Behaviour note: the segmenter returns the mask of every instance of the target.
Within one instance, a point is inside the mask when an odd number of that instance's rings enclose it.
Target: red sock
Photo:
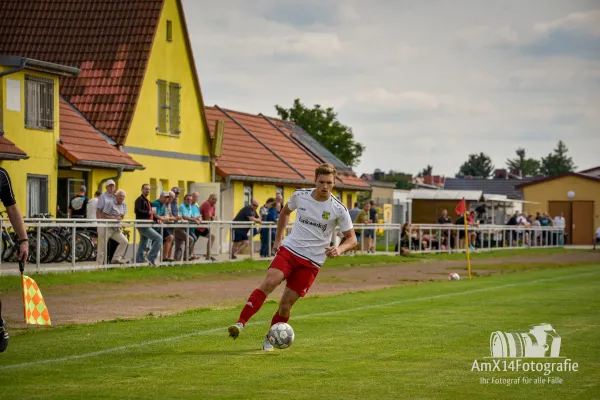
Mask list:
[[[245,325],[250,318],[259,311],[263,304],[267,296],[259,289],[255,289],[250,295],[246,304],[241,312],[238,322],[240,322]]]
[[[281,322],[286,323],[289,321],[289,317],[282,317],[280,316],[278,310],[274,315],[271,322],[271,326],[272,326],[277,323]]]

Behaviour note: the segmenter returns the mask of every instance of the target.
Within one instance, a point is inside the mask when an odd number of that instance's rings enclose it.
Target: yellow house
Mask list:
[[[315,142],[308,145],[308,134],[293,123],[261,115],[255,115],[214,106],[205,108],[210,129],[214,129],[216,121],[224,121],[224,129],[222,155],[216,161],[217,178],[221,183],[221,194],[222,220],[232,220],[240,209],[255,199],[262,205],[269,198],[281,193],[285,202],[297,188],[314,187],[314,169],[323,162],[331,162],[339,172],[333,194],[349,208],[356,202],[358,191],[371,191],[370,186],[354,175],[353,171]]]
[[[58,173],[58,157],[56,146],[59,139],[60,124],[59,115],[59,76],[75,76],[80,72],[77,68],[16,56],[0,55],[0,166],[6,170],[11,178],[14,194],[22,212],[27,216],[41,213],[54,212],[56,205],[56,185]]]
[[[70,107],[83,118],[77,123],[89,133],[92,129],[121,154],[112,154],[108,149],[97,149],[94,164],[83,165],[80,159],[59,146],[58,151],[44,147],[43,153],[54,158],[54,175],[49,180],[50,203],[55,203],[60,179],[61,196],[67,199],[78,183],[87,184],[89,196],[111,178],[117,181],[118,188],[127,190],[130,214],[133,218],[133,201],[139,195],[141,184],[148,183],[154,188],[150,197],[155,198],[160,191],[176,186],[186,191],[193,183],[211,182],[210,138],[205,116],[201,90],[192,53],[181,0],[160,0],[105,2],[77,2],[56,0],[51,2],[20,2],[7,9],[0,9],[0,53],[26,56],[49,62],[68,65],[81,70],[77,76],[63,76],[60,80],[60,94],[63,98],[66,112]],[[122,155],[131,156],[134,162],[118,160]],[[59,109],[57,89],[55,99],[55,110]],[[91,148],[82,139],[80,146]],[[57,126],[54,143],[59,139]],[[69,18],[77,14],[81,18]]]
[[[561,175],[543,178],[521,184],[516,187],[523,191],[525,203],[524,210],[529,213],[534,215],[538,212],[547,212],[552,219],[562,214],[565,219],[565,228],[567,235],[567,244],[580,245],[592,245],[596,228],[600,228],[600,177],[579,173],[568,173]]]

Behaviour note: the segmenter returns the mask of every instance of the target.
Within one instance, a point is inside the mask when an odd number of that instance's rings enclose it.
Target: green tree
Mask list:
[[[424,168],[420,173],[419,171],[418,177],[431,176],[432,174],[433,166],[429,165],[428,164],[426,168]]]
[[[567,156],[568,149],[563,141],[561,140],[557,143],[557,148],[554,149],[553,153],[549,153],[547,157],[542,157],[540,171],[544,176],[554,176],[574,171],[576,167],[575,166],[572,158]]]
[[[492,163],[491,158],[482,152],[478,154],[470,154],[468,159],[469,160],[462,164],[459,171],[459,175],[474,176],[486,178],[490,176],[493,172],[495,167]]]
[[[332,107],[324,109],[318,104],[311,109],[303,105],[299,99],[295,99],[291,108],[287,109],[278,105],[274,106],[280,118],[284,120],[292,121],[303,129],[343,162],[350,166],[356,166],[359,162],[361,156],[365,148],[361,143],[355,141],[353,133],[351,128],[339,122],[337,116]]]
[[[539,176],[540,164],[538,160],[531,158],[527,158],[526,155],[525,149],[519,147],[516,151],[517,157],[513,159],[507,159],[506,165],[509,171],[520,172],[522,176]]]
[[[383,181],[390,182],[394,182],[396,185],[396,189],[410,190],[415,187],[412,182],[412,176],[407,173],[391,170],[384,176]]]

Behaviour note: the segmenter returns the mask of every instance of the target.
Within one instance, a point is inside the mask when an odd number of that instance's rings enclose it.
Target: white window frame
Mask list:
[[[54,130],[54,80],[52,79],[26,74],[25,79],[24,91],[25,95],[25,128],[44,130]]]
[[[251,184],[244,184],[244,190],[243,194],[244,198],[244,206],[246,206],[250,205],[253,198],[253,185]]]
[[[31,218],[33,215],[38,214],[48,213],[48,201],[49,185],[48,176],[42,175],[27,174],[26,180],[27,202],[26,206],[27,208],[27,217]],[[36,189],[32,185],[34,180],[40,182],[39,191],[37,194],[32,191]],[[37,204],[37,209],[33,209],[32,201],[37,198],[39,198],[39,204]],[[45,194],[43,189],[45,186]]]

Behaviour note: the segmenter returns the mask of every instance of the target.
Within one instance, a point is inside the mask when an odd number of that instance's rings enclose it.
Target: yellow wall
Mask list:
[[[136,110],[126,142],[126,147],[132,147],[210,157],[210,144],[204,129],[204,111],[201,107],[200,96],[196,89],[193,76],[193,67],[187,52],[183,29],[175,0],[166,0],[162,13]],[[171,158],[129,153],[132,157],[146,168],[130,172],[124,172],[116,186],[126,191],[130,211],[129,217],[134,217],[133,202],[140,195],[142,183],[150,183],[151,179],[168,181],[168,189],[179,185],[180,181],[191,183],[211,182],[211,174],[210,163],[206,161],[192,161],[183,159],[176,155]],[[173,136],[157,133],[158,117],[158,98],[157,79],[176,83],[181,86],[180,93],[180,110],[181,132],[179,136]],[[172,21],[173,40],[169,42],[166,38],[166,30],[167,20]],[[116,176],[116,171],[112,171],[94,180],[94,185],[103,178]]]
[[[596,182],[586,179],[573,176],[568,176],[537,184],[523,187],[524,200],[538,203],[540,204],[524,204],[524,211],[534,214],[538,211],[543,212],[548,212],[549,205],[549,201],[566,201],[570,200],[581,201],[594,201],[594,228],[600,227],[600,182]],[[569,199],[567,195],[568,191],[573,191],[575,195],[574,199]]]
[[[57,189],[56,185],[58,170],[57,166],[58,160],[56,148],[56,142],[59,137],[59,85],[57,77],[35,71],[29,71],[25,70],[5,76],[1,78],[3,117],[3,122],[5,137],[28,154],[29,159],[16,161],[5,160],[0,162],[0,166],[6,169],[10,175],[16,200],[24,216],[27,212],[26,185],[28,174],[48,176],[48,213],[56,214]],[[54,130],[44,130],[25,128],[25,110],[24,79],[26,74],[47,78],[54,80]],[[20,81],[21,104],[20,111],[7,111],[6,106],[6,83],[7,79]],[[0,66],[0,71],[10,69]]]

